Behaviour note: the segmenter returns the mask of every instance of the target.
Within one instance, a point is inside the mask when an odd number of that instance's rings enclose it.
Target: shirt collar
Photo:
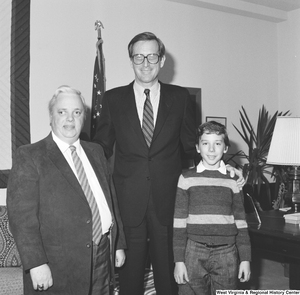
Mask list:
[[[227,172],[225,163],[221,160],[220,163],[220,167],[217,169],[216,170],[225,175],[226,175]],[[204,170],[208,170],[204,165],[202,160],[198,165],[197,168],[197,173],[200,173],[204,171]]]
[[[69,150],[70,144],[67,143],[63,141],[55,135],[55,134],[52,130],[52,137],[54,141],[63,154]],[[79,155],[81,151],[81,149],[80,141],[78,138],[72,145],[76,147],[76,151]]]
[[[134,87],[134,91],[138,94],[139,97],[144,97],[144,91],[145,89],[149,89],[150,91],[150,99],[151,101],[156,97],[160,90],[160,83],[158,81],[153,85],[150,87],[145,88],[139,84],[135,81],[133,87]]]

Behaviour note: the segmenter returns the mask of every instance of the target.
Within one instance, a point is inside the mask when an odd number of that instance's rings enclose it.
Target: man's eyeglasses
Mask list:
[[[149,54],[146,56],[145,56],[141,54],[136,54],[132,56],[132,60],[134,64],[139,65],[143,63],[144,63],[145,57],[149,63],[152,64],[157,64],[159,60],[160,56],[157,54]]]

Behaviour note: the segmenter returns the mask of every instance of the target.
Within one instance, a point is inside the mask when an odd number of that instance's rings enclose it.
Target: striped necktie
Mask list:
[[[100,214],[96,201],[88,181],[82,162],[79,157],[76,151],[76,147],[72,145],[70,147],[72,157],[77,173],[80,184],[89,204],[90,208],[91,208],[93,225],[92,229],[93,231],[93,241],[98,245],[100,241],[102,233],[102,228]]]
[[[150,99],[150,91],[149,89],[145,89],[144,92],[146,96],[146,99],[144,105],[143,115],[142,130],[148,147],[150,147],[153,135],[154,129],[153,109],[152,106]]]

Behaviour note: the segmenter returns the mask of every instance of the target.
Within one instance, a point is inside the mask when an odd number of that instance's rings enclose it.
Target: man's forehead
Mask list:
[[[64,106],[72,106],[83,107],[83,104],[81,99],[77,94],[73,93],[60,93],[57,98],[56,103],[55,105]]]
[[[136,42],[133,46],[133,52],[136,53],[142,53],[142,51],[148,51],[152,53],[156,53],[158,50],[158,45],[156,41],[154,40],[143,40]]]

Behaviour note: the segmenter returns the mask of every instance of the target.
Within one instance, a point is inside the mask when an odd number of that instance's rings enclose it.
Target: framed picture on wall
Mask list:
[[[201,116],[201,88],[184,87],[189,91],[189,92],[191,100],[192,100],[193,107],[195,114],[194,113],[196,123],[196,127],[197,127],[202,123]]]
[[[226,127],[227,127],[227,118],[225,117],[221,117],[207,116],[206,118],[206,122],[211,121],[215,121],[222,124]]]
[[[201,88],[187,87],[185,87],[189,92],[193,107],[195,121],[196,127],[195,125],[195,129],[202,123],[201,110]],[[182,150],[182,168],[184,169],[188,169],[193,166],[196,165],[194,164],[199,162],[198,158],[198,154],[197,154],[195,159],[193,160],[190,159],[190,156],[186,155]]]

